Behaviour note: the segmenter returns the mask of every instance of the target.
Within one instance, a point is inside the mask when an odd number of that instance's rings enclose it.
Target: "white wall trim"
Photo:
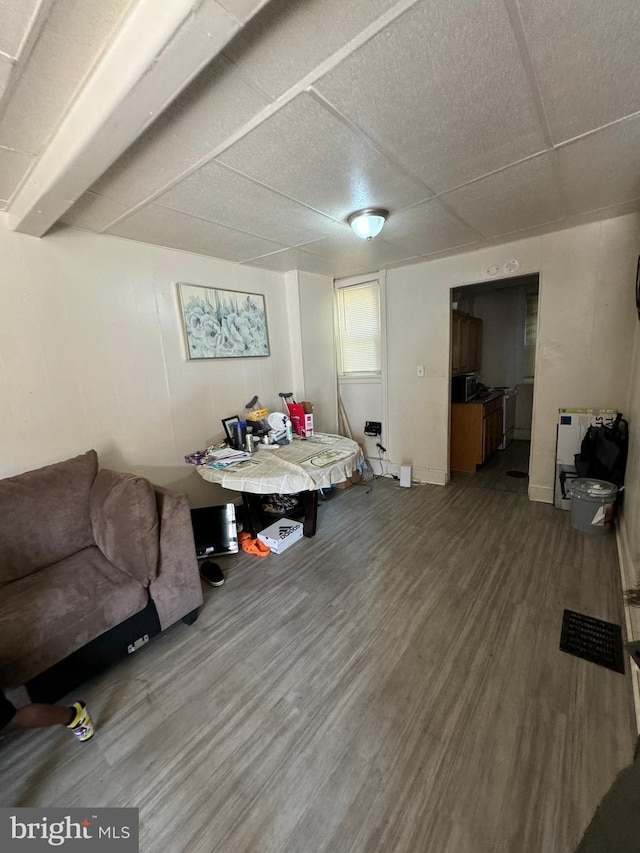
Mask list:
[[[531,429],[518,428],[514,428],[514,440],[526,440],[531,441]]]
[[[432,485],[445,486],[449,481],[449,472],[445,470],[412,466],[412,482],[419,485]]]
[[[284,274],[285,291],[288,319],[290,353],[293,379],[293,394],[298,399],[306,399],[305,378],[300,313],[299,275],[297,270],[291,270]]]
[[[529,499],[533,501],[542,502],[552,504],[553,502],[553,488],[551,487],[530,484],[529,486],[528,493]]]
[[[627,528],[623,512],[617,520],[616,529],[616,535],[622,591],[637,586],[636,574],[629,546]],[[624,612],[627,641],[640,641],[640,608],[632,607],[624,602]],[[640,670],[628,655],[628,664],[631,668],[631,675],[636,724],[636,729],[640,734]]]
[[[416,468],[412,467],[412,485],[418,486],[423,485],[428,485],[445,486],[448,482],[448,472],[436,469],[422,468]],[[399,479],[401,465],[387,461],[378,457],[366,457],[373,471],[375,476],[382,476],[388,478]]]
[[[352,374],[350,375],[345,375],[337,374],[337,379],[340,384],[355,384],[359,385],[366,384],[382,385],[382,374],[357,376]]]
[[[387,442],[386,446],[388,450],[392,445],[392,438],[388,405],[388,367],[387,324],[386,275],[386,270],[380,270],[377,275],[379,285],[380,297],[381,339],[381,392],[382,426],[383,440]]]
[[[379,280],[380,272],[375,272],[373,273],[365,274],[339,279],[334,279],[334,285],[335,289],[340,289]]]

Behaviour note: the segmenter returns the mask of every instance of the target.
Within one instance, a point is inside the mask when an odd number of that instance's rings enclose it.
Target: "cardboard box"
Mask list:
[[[280,554],[303,537],[303,523],[293,520],[284,518],[269,526],[258,534],[258,538],[271,549],[273,553]]]
[[[288,403],[287,406],[294,433],[302,437],[312,436],[314,431],[313,420],[313,404],[307,401],[299,403]]]
[[[554,506],[569,511],[571,507],[571,497],[569,491],[569,482],[578,476],[575,465],[575,455],[580,453],[582,440],[590,426],[612,426],[618,415],[617,409],[608,409],[568,408],[559,410],[557,433],[556,460],[554,487]]]
[[[302,401],[301,405],[302,405],[304,414],[302,423],[301,424],[301,435],[304,437],[309,437],[314,434],[313,411],[313,404],[307,401]]]
[[[354,470],[353,472],[346,480],[336,484],[335,485],[336,488],[342,490],[346,489],[355,484],[361,482],[362,478],[358,471]]]

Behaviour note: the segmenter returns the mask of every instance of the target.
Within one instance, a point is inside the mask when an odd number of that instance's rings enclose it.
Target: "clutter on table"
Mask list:
[[[279,396],[283,399],[287,407],[292,423],[293,432],[297,435],[304,438],[312,436],[314,431],[313,420],[313,405],[305,401],[298,403],[294,401],[292,392],[280,392]]]
[[[203,451],[196,451],[184,457],[186,463],[201,466],[206,466],[218,469],[225,469],[244,461],[251,459],[251,453],[244,450],[237,450],[228,446],[225,442],[221,444],[212,446]]]
[[[205,466],[218,469],[225,469],[250,459],[252,454],[258,447],[269,450],[276,450],[281,446],[291,444],[295,438],[309,438],[313,436],[313,404],[306,402],[296,404],[290,391],[279,395],[286,404],[286,411],[269,413],[268,409],[261,404],[257,394],[244,406],[247,412],[243,421],[237,414],[221,419],[226,438],[224,442],[187,454],[184,458],[186,463],[198,466]]]
[[[247,410],[246,421],[251,423],[253,430],[256,435],[262,435],[269,433],[270,427],[266,419],[268,415],[268,411],[260,402],[256,394],[246,405],[245,408]]]

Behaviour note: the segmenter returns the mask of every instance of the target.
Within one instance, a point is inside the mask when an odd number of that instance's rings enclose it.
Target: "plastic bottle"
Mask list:
[[[247,424],[243,421],[233,423],[233,428],[234,442],[236,449],[243,450],[245,446],[246,430]]]
[[[292,423],[288,416],[285,420],[286,439],[290,444],[293,440],[293,432]]]

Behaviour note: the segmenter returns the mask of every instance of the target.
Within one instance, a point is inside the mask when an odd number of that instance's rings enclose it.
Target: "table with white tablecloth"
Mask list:
[[[203,479],[241,493],[255,536],[254,505],[249,496],[256,495],[304,493],[305,521],[305,536],[314,536],[316,527],[318,490],[347,480],[361,463],[361,449],[355,441],[338,435],[317,433],[305,439],[295,439],[291,444],[262,446],[248,460],[224,469],[200,465],[197,470]]]

